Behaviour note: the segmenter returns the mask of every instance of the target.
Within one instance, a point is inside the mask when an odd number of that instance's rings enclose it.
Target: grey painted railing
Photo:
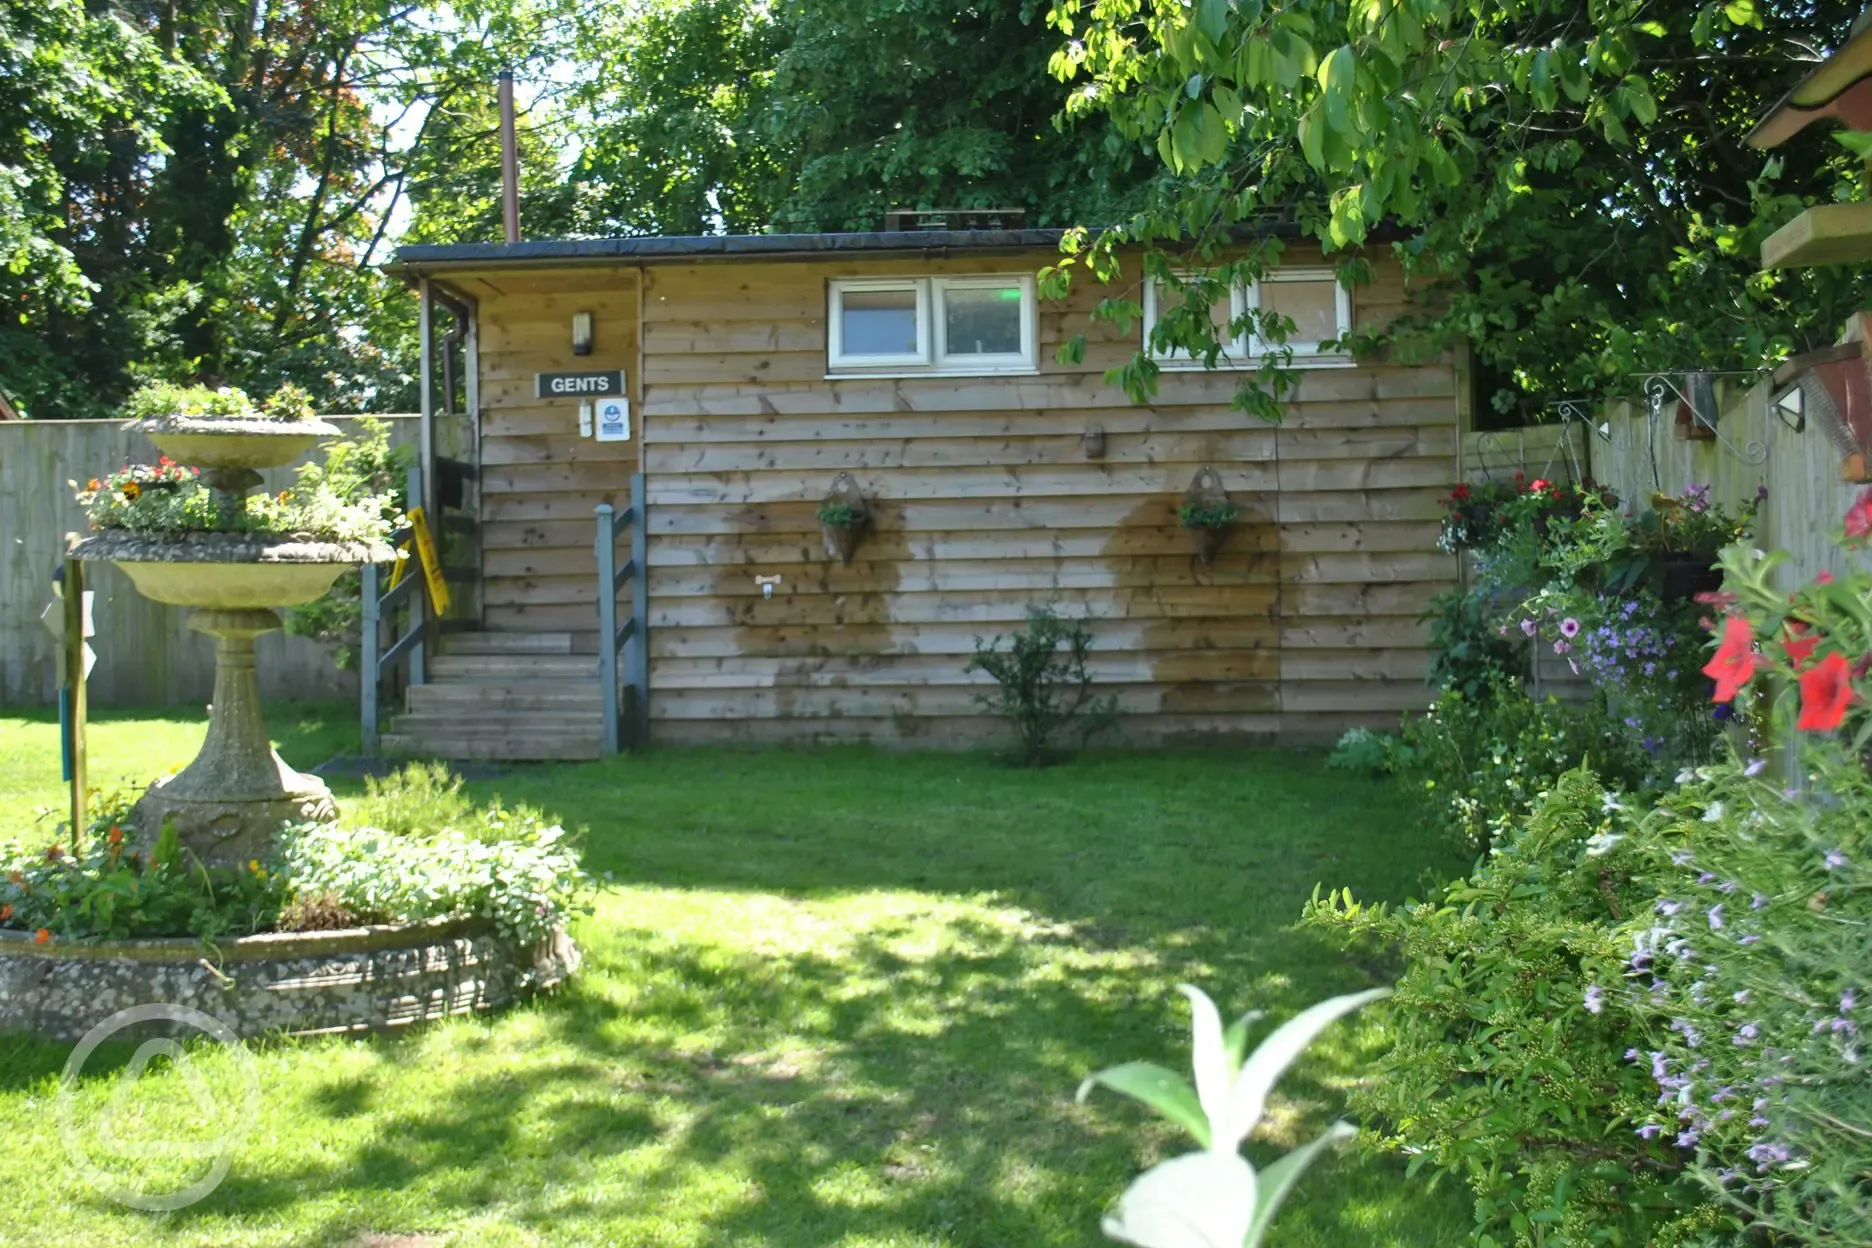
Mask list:
[[[427,602],[424,575],[420,566],[406,568],[402,579],[386,592],[382,590],[383,566],[366,562],[361,569],[360,708],[362,748],[364,755],[377,755],[380,743],[380,695],[383,676],[405,662],[409,663],[410,684],[425,684],[427,676],[425,639]],[[395,622],[395,608],[406,602],[410,605],[404,634],[385,647],[383,633],[386,621]],[[410,500],[421,498],[420,473],[411,468],[408,485]],[[407,530],[393,535],[392,545],[399,545],[408,538]],[[411,563],[418,558],[412,549]]]
[[[648,601],[644,488],[644,476],[640,473],[631,476],[631,504],[620,513],[609,503],[596,507],[596,547],[598,578],[599,647],[598,662],[602,707],[603,753],[608,756],[617,754],[624,736],[635,749],[649,743],[649,694],[647,633]],[[620,568],[617,559],[618,526],[629,529],[630,556]],[[627,581],[631,588],[630,616],[619,625],[617,598]],[[628,703],[620,709],[620,684],[628,689]],[[623,652],[623,679],[620,683],[619,652]]]

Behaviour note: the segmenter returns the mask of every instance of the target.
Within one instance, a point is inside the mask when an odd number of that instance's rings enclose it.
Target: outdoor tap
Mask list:
[[[755,583],[761,588],[763,599],[771,599],[775,588],[783,580],[780,575],[765,576],[755,575]]]

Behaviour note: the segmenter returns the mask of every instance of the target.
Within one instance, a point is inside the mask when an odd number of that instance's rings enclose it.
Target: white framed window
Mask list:
[[[1295,367],[1351,366],[1354,362],[1348,351],[1327,345],[1349,333],[1352,327],[1352,294],[1329,266],[1274,268],[1252,283],[1236,283],[1227,299],[1212,303],[1212,315],[1224,344],[1218,367],[1246,367],[1259,361],[1273,346],[1252,334],[1228,337],[1227,326],[1253,309],[1274,312],[1289,318],[1295,324],[1286,341]],[[1176,293],[1162,290],[1153,278],[1144,290],[1144,330],[1146,343],[1157,321],[1160,301]],[[1202,359],[1177,351],[1155,355],[1161,367],[1201,367]]]
[[[997,274],[950,277],[832,280],[828,288],[828,375],[968,375],[1037,371],[1037,302],[1032,275]]]

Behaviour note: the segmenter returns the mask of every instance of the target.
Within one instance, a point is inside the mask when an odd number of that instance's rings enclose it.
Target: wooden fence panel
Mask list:
[[[65,534],[86,529],[70,485],[130,462],[149,462],[156,454],[147,439],[110,421],[12,421],[0,423],[0,707],[39,706],[55,702],[54,639],[38,619],[53,598],[50,578],[62,555]],[[142,599],[114,565],[93,563],[88,570],[88,586],[94,590],[97,663],[88,686],[93,705],[179,705],[208,700],[213,688],[212,641],[185,628],[188,611]],[[270,698],[348,698],[356,696],[356,674],[337,669],[330,647],[277,633],[260,638],[257,659],[263,696]],[[413,444],[417,433],[416,417],[388,416],[394,443]],[[291,481],[295,465],[265,472],[266,488],[279,489]],[[326,417],[347,430],[355,419]]]

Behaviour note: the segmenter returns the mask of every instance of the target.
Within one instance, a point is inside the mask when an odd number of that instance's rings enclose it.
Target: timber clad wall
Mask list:
[[[974,703],[984,678],[963,673],[974,638],[1018,629],[1028,607],[1048,602],[1092,618],[1100,689],[1117,695],[1127,737],[1155,741],[1210,733],[1326,735],[1427,703],[1425,633],[1416,616],[1456,571],[1435,545],[1440,494],[1455,480],[1459,385],[1453,365],[1310,369],[1278,429],[1228,408],[1236,374],[1166,371],[1155,403],[1138,408],[1101,376],[1134,349],[1108,329],[1096,329],[1082,366],[1055,362],[1058,343],[1080,331],[1100,292],[1084,288],[1069,306],[1041,303],[1039,376],[826,379],[825,290],[828,277],[1033,272],[1050,257],[1035,255],[694,264],[643,269],[641,364],[630,322],[639,304],[638,272],[581,270],[461,284],[480,300],[488,627],[580,630],[595,645],[591,508],[606,498],[622,506],[640,445],[648,491],[652,712],[658,741],[859,738],[976,741],[995,728]],[[620,365],[630,372],[639,442],[603,445],[576,437],[576,402],[532,399],[535,370]],[[1175,512],[1193,475],[1208,465],[1243,511],[1215,563],[1199,565]],[[850,471],[874,505],[875,524],[849,567],[825,557],[814,512],[838,471]],[[1401,279],[1381,266],[1381,280],[1353,293],[1358,325],[1380,324],[1403,309]],[[570,314],[593,310],[600,345],[590,358],[569,356]],[[1090,423],[1107,431],[1105,457],[1088,459],[1081,438]],[[755,575],[783,577],[771,600],[762,598]]]

